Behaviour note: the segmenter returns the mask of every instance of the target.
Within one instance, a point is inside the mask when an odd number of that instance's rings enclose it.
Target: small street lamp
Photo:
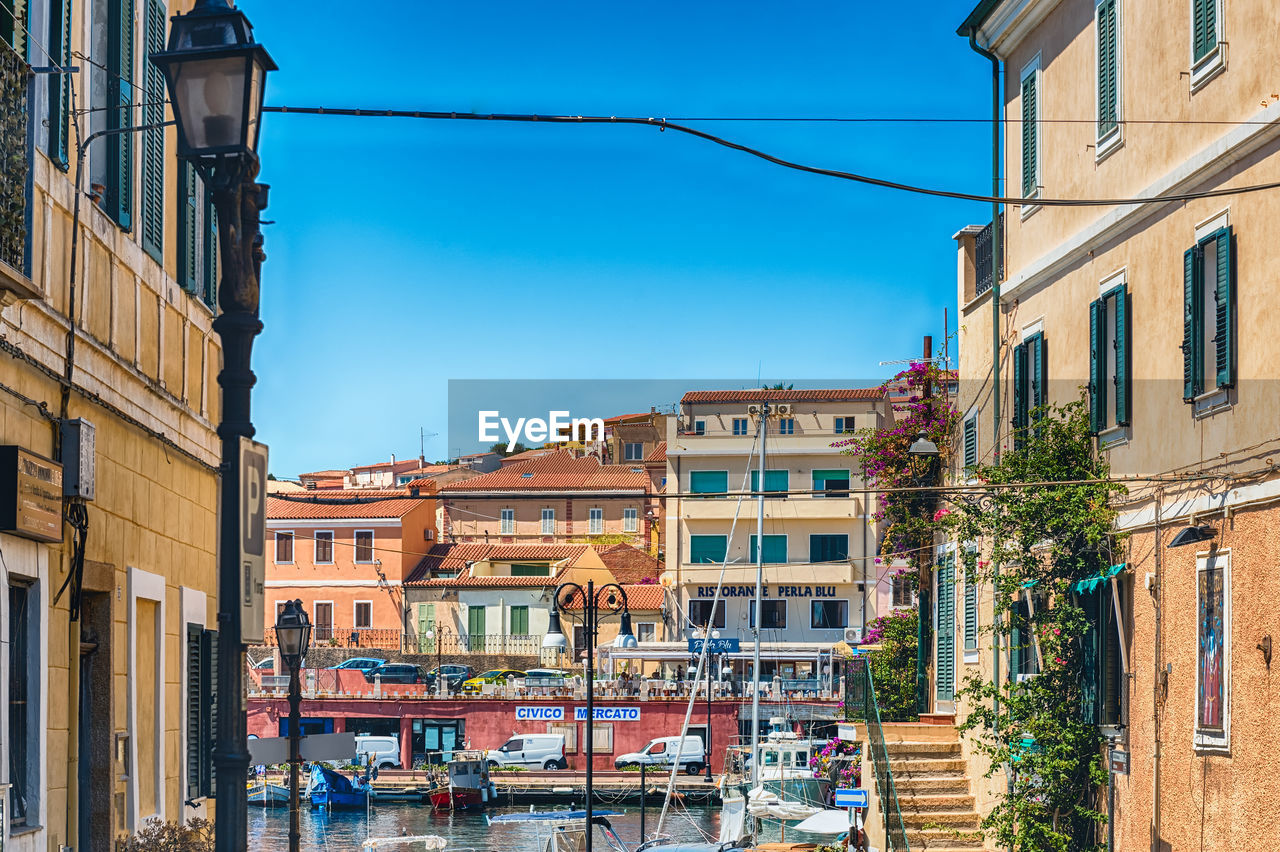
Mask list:
[[[605,584],[597,589],[592,581],[588,581],[585,588],[577,583],[567,582],[555,587],[547,632],[542,643],[543,649],[567,651],[568,642],[561,625],[560,612],[576,599],[581,599],[583,606],[583,631],[585,639],[586,673],[586,707],[585,852],[592,852],[594,729],[594,655],[601,609],[607,614],[620,614],[620,629],[613,645],[618,648],[633,648],[638,645],[632,631],[625,590],[616,583]]]
[[[244,852],[248,836],[246,776],[249,764],[246,715],[237,711],[243,691],[245,639],[260,637],[261,626],[241,624],[241,487],[241,458],[254,432],[251,417],[251,392],[256,380],[250,366],[252,343],[263,327],[258,315],[261,265],[264,259],[259,216],[267,205],[267,186],[254,181],[260,168],[257,155],[266,75],[277,67],[263,47],[254,41],[248,18],[226,0],[198,0],[189,14],[174,14],[167,49],[150,57],[164,74],[178,129],[178,156],[199,171],[211,195],[218,220],[221,280],[218,285],[218,315],[212,324],[220,339],[223,363],[218,379],[223,395],[218,433],[221,440],[218,618],[219,627],[217,696],[223,696],[223,712],[219,712],[213,759],[217,768],[215,852]],[[261,553],[263,544],[260,538],[253,542]]]
[[[300,848],[299,806],[300,726],[301,722],[300,709],[301,694],[300,685],[300,668],[310,645],[311,633],[311,623],[300,599],[286,602],[276,621],[275,631],[282,661],[290,670],[289,697],[290,822],[289,827],[289,852],[297,852]]]

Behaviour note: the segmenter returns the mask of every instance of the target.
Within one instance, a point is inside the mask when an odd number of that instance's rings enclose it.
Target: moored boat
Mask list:
[[[365,810],[368,804],[369,792],[368,783],[359,781],[353,782],[342,774],[319,763],[312,764],[307,793],[312,810],[327,807],[331,809],[348,810]]]
[[[452,810],[479,809],[496,796],[496,787],[489,778],[488,767],[482,752],[459,752],[455,753],[455,758],[447,764],[444,775],[427,795],[434,809],[439,811]]]
[[[247,797],[249,803],[265,807],[280,806],[287,806],[289,802],[289,789],[285,786],[263,782],[248,784]]]

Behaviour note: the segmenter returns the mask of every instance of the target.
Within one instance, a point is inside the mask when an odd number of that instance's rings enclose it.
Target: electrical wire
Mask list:
[[[264,113],[424,119],[492,121],[527,123],[575,124],[620,124],[656,127],[661,131],[672,130],[759,158],[775,165],[805,173],[845,180],[892,190],[948,199],[1003,204],[1008,206],[1105,207],[1186,201],[1242,195],[1280,188],[1280,181],[1196,192],[1126,198],[1067,198],[994,196],[953,191],[900,182],[858,173],[803,164],[664,118],[617,116],[551,115],[495,113],[490,114],[416,110],[385,110],[283,106],[262,108]]]

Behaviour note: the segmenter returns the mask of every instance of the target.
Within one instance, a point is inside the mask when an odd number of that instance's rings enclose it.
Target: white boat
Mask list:
[[[249,804],[265,807],[280,806],[287,806],[289,802],[290,792],[288,787],[264,782],[249,784],[247,795]]]

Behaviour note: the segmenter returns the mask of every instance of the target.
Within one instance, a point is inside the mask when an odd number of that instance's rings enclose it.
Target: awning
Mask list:
[[[1078,581],[1072,587],[1073,591],[1080,594],[1087,594],[1096,591],[1099,587],[1123,571],[1127,567],[1127,563],[1123,563],[1112,566],[1097,576]]]

